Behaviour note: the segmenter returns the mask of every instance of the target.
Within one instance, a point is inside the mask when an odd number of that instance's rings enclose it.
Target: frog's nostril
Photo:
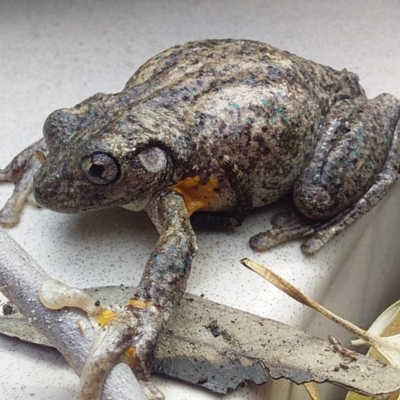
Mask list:
[[[43,185],[43,190],[48,193],[50,194],[54,193],[57,189],[59,185],[58,184],[55,180],[54,182],[47,182],[47,183]]]
[[[39,184],[38,182],[34,185],[33,194],[36,201],[39,205],[46,207],[51,203],[51,199],[54,198],[60,189],[60,182],[57,180],[51,180],[44,183]]]

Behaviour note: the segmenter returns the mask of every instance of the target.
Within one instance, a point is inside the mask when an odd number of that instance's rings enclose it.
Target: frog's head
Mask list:
[[[44,127],[44,134],[49,150],[49,154],[34,179],[34,196],[38,203],[44,207],[60,212],[73,213],[111,207],[128,205],[131,210],[142,210],[168,180],[170,161],[166,151],[156,141],[154,135],[147,134],[144,128],[134,123],[126,124],[122,115],[112,120],[93,121],[87,127],[74,110],[57,110],[49,116]]]

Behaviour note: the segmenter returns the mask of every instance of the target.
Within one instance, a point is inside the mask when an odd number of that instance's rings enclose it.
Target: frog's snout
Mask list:
[[[55,176],[48,179],[44,181],[42,180],[40,174],[40,170],[34,178],[33,195],[36,202],[41,206],[47,208],[54,208],[51,206],[55,203],[55,199],[60,191],[61,180]]]

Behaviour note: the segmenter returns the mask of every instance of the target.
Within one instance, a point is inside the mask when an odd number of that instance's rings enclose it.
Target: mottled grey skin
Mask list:
[[[187,176],[199,175],[206,181],[212,175],[219,180],[219,197],[209,210],[232,211],[243,206],[221,163],[221,156],[227,156],[242,174],[242,180],[251,200],[246,208],[260,207],[275,201],[294,188],[294,199],[301,213],[312,219],[330,218],[347,208],[365,193],[380,173],[388,155],[399,114],[399,102],[391,96],[384,95],[368,102],[356,76],[346,71],[338,72],[261,43],[248,41],[230,40],[194,42],[167,50],[144,64],[129,81],[121,93],[109,95],[98,94],[71,109],[58,110],[49,116],[44,127],[45,138],[49,148],[49,158],[35,178],[35,197],[42,206],[61,212],[78,212],[119,205],[136,210],[142,209],[162,190]],[[93,184],[86,174],[81,161],[94,153],[104,153],[115,159],[115,174],[103,180],[104,184]],[[143,149],[162,149],[158,157],[163,157],[159,170],[149,171],[140,158]],[[333,120],[336,125],[334,134],[324,139],[324,133],[330,129]]]
[[[372,100],[368,100],[355,75],[345,70],[339,72],[261,43],[243,40],[206,40],[174,47],[152,58],[137,71],[119,94],[98,94],[71,108],[56,111],[49,116],[43,129],[49,155],[34,179],[34,195],[40,205],[61,212],[73,213],[115,206],[120,206],[136,211],[145,209],[158,230],[161,238],[148,262],[135,298],[149,300],[162,313],[152,313],[151,308],[132,310],[138,319],[146,322],[146,327],[133,341],[144,377],[148,374],[156,341],[163,324],[181,298],[197,246],[184,200],[171,186],[187,177],[199,175],[201,185],[217,177],[216,198],[202,211],[243,212],[272,203],[292,191],[295,205],[305,218],[252,237],[251,246],[257,249],[266,249],[291,238],[311,236],[303,245],[303,250],[311,254],[374,206],[396,181],[400,147],[398,142],[400,109],[399,101],[391,95],[383,94]]]

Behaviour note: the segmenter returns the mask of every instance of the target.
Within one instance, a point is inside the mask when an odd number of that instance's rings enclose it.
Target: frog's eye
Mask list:
[[[89,156],[88,156],[82,160],[82,167],[83,171],[86,175],[87,179],[94,184],[100,185],[104,185],[109,184],[115,181],[120,175],[120,169],[119,165],[115,159],[108,154],[104,153],[95,153]]]
[[[166,155],[164,151],[157,147],[151,147],[153,148],[148,148],[140,152],[138,155],[139,160],[143,168],[147,171],[155,173],[159,172],[164,169],[167,163],[167,159]]]

